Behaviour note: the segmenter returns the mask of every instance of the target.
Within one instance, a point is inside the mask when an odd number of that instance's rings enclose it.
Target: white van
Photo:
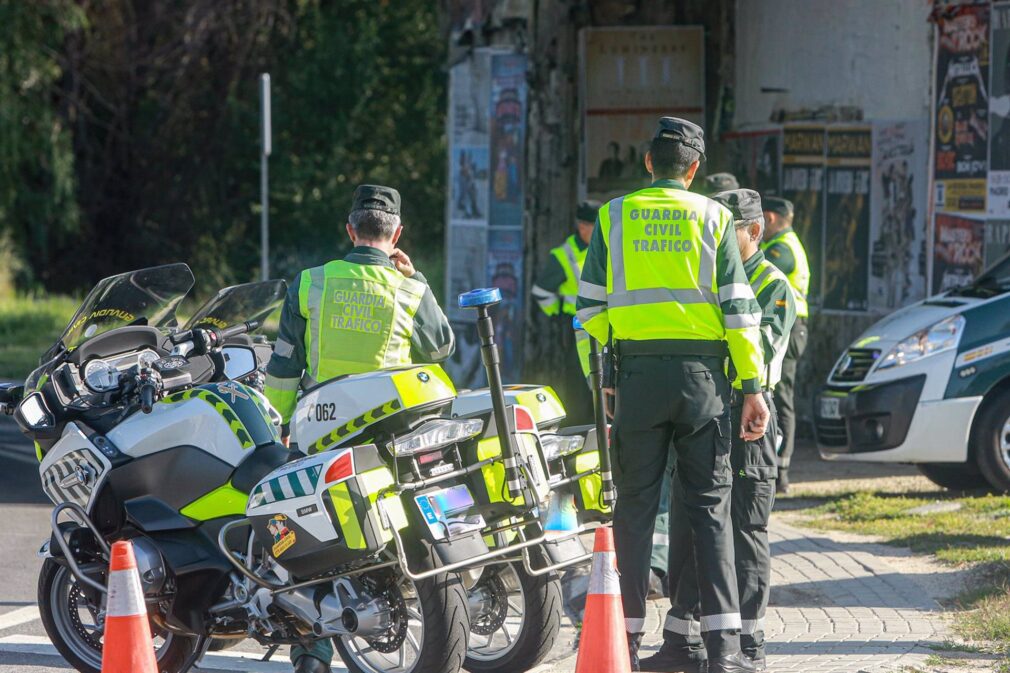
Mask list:
[[[1010,491],[1010,255],[996,263],[969,285],[933,297],[890,314],[863,333],[839,359],[814,401],[815,428],[821,457],[831,461],[914,463],[932,481],[948,488],[969,488],[989,485],[1001,491]]]

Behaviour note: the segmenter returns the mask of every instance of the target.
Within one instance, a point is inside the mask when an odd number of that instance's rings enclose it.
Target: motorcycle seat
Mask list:
[[[231,479],[233,487],[245,493],[249,493],[264,477],[277,468],[290,461],[294,457],[289,449],[280,443],[271,443],[256,447],[235,470]]]

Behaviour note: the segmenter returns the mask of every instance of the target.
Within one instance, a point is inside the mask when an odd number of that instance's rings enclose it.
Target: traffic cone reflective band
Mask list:
[[[609,526],[596,529],[592,566],[575,673],[630,673],[631,668],[612,530]]]
[[[115,542],[112,548],[108,593],[107,610],[103,643],[102,673],[158,673],[154,650],[141,583],[131,541]]]

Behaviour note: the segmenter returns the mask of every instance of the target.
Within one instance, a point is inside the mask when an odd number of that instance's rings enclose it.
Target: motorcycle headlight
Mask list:
[[[880,362],[877,369],[885,369],[910,363],[925,357],[956,348],[958,344],[966,322],[962,315],[958,314],[942,320],[931,326],[912,335],[894,346]]]
[[[390,451],[397,456],[408,456],[421,452],[435,449],[472,438],[482,432],[484,426],[483,421],[477,419],[461,420],[437,419],[424,423],[410,433],[399,437],[389,444]]]
[[[116,389],[119,384],[119,373],[117,369],[107,362],[99,360],[92,360],[85,365],[84,372],[84,381],[88,388],[95,392],[101,393],[110,391]]]
[[[543,448],[545,459],[549,462],[561,457],[575,453],[582,449],[585,443],[585,438],[581,435],[569,435],[565,436],[553,434],[545,434],[541,436],[541,443]]]

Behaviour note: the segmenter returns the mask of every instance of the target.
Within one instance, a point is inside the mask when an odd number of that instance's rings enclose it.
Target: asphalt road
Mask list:
[[[50,642],[38,617],[37,598],[37,580],[42,561],[36,554],[49,535],[49,519],[52,507],[40,488],[37,462],[32,445],[22,436],[13,422],[7,417],[0,417],[0,575],[4,580],[0,585],[0,673],[54,673],[74,670],[58,654]],[[270,663],[261,663],[255,660],[263,655],[264,650],[250,642],[226,654],[208,657],[197,670],[205,670],[279,673],[291,670],[284,653],[278,653]]]

